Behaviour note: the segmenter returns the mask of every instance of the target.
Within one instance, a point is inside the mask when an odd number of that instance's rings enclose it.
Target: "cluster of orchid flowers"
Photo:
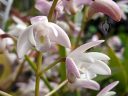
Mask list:
[[[55,23],[48,21],[47,17],[49,13],[51,7],[53,3],[52,1],[42,0],[37,0],[36,3],[35,8],[39,10],[44,16],[37,16],[33,17],[30,19],[31,25],[27,27],[25,26],[21,33],[19,35],[18,33],[17,49],[17,53],[19,58],[24,58],[24,55],[29,53],[34,48],[38,51],[43,52],[47,52],[55,43],[71,49],[71,43],[69,38],[66,32],[59,26]],[[111,75],[111,70],[107,64],[104,62],[108,62],[110,58],[106,55],[102,53],[96,52],[86,52],[87,50],[100,44],[105,41],[103,40],[99,40],[97,41],[93,41],[82,45],[71,52],[67,55],[66,60],[66,64],[67,76],[69,84],[73,87],[78,88],[88,88],[94,90],[100,90],[100,85],[93,79],[95,78],[99,75]],[[111,0],[58,0],[58,2],[56,6],[54,11],[53,18],[54,19],[60,18],[65,12],[68,14],[74,14],[79,11],[86,5],[88,6],[88,11],[86,15],[85,13],[85,17],[88,21],[95,14],[99,12],[101,12],[109,16],[114,20],[116,21],[120,21],[122,19],[120,18],[125,18],[125,17],[122,10],[120,10],[119,4],[123,3],[124,2],[118,3],[118,4]],[[116,81],[115,81],[103,89],[97,96],[110,96],[115,94],[115,92],[110,90],[114,87],[120,82]],[[126,2],[128,1],[123,1]]]

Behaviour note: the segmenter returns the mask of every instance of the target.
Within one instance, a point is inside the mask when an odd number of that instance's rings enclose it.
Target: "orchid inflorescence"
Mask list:
[[[95,15],[93,14],[97,14],[100,12],[110,17],[114,20],[116,21],[120,21],[122,19],[120,18],[125,18],[124,13],[124,12],[119,8],[123,6],[124,2],[118,2],[118,4],[112,0],[56,0],[52,1],[42,0],[36,0],[35,8],[40,11],[43,15],[44,16],[39,16],[31,17],[30,19],[30,23],[32,23],[28,26],[23,23],[23,22],[18,25],[19,26],[15,28],[15,33],[14,30],[11,30],[10,34],[15,36],[16,38],[17,36],[17,48],[16,48],[19,59],[24,59],[24,55],[29,55],[33,50],[39,53],[46,53],[50,51],[53,45],[59,44],[60,45],[64,47],[68,50],[67,53],[68,55],[65,56],[66,70],[67,77],[68,81],[68,84],[73,88],[86,88],[94,90],[100,90],[100,86],[98,82],[94,79],[99,75],[112,75],[111,70],[108,65],[107,63],[110,59],[109,56],[105,55],[104,53],[96,52],[87,52],[90,48],[94,47],[104,42],[104,40],[100,40],[92,41],[88,43],[78,46],[77,47],[77,48],[73,50],[73,45],[72,45],[67,33],[63,28],[56,24],[56,20],[62,18],[63,18],[64,14],[72,15],[78,13],[76,12],[80,11],[86,6],[88,10],[84,14],[84,18],[88,21]],[[115,91],[109,91],[119,83],[119,81],[115,81],[100,91],[97,95],[98,96],[111,96],[115,94]],[[41,71],[39,67],[42,67],[37,65],[37,67],[33,70],[37,70],[36,75],[36,81],[38,77],[40,80],[40,71]],[[4,49],[5,47],[3,40],[2,42],[0,47],[2,47],[0,49]],[[53,9],[50,8],[54,8],[53,13],[53,14],[48,13]],[[58,1],[56,5],[53,5],[55,1]],[[50,15],[52,18],[52,20],[49,20]],[[1,34],[5,33],[4,32],[0,30]],[[38,91],[36,95],[37,96],[39,96]],[[18,21],[16,17],[12,17],[14,18]],[[18,34],[17,31],[21,31]],[[36,85],[35,89],[38,87]],[[35,83],[39,82],[39,80]],[[21,29],[16,29],[19,28]],[[45,95],[48,96],[50,95]]]

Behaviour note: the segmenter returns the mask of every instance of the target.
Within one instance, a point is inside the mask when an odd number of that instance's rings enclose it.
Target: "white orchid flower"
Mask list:
[[[74,14],[78,11],[82,9],[84,5],[90,5],[92,2],[92,0],[62,0],[65,11],[69,14]]]
[[[120,81],[116,81],[112,83],[107,86],[100,91],[97,95],[98,96],[112,96],[116,94],[116,92],[112,91],[109,90],[113,89],[119,82]]]
[[[67,75],[69,82],[76,86],[79,86],[92,89],[98,90],[99,88],[99,87],[98,83],[90,79],[93,79],[97,74],[104,75],[110,75],[111,73],[111,71],[107,64],[102,61],[108,61],[110,58],[106,55],[102,53],[96,52],[88,52],[84,53],[84,52],[92,47],[93,47],[97,45],[98,45],[104,41],[105,40],[99,40],[97,41],[93,41],[89,43],[85,44],[82,45],[73,51],[67,56],[66,61],[67,71]]]
[[[28,51],[34,47],[39,51],[47,51],[50,47],[51,49],[51,44],[56,43],[68,48],[70,48],[71,45],[70,42],[68,35],[66,33],[62,28],[55,24],[51,22],[48,22],[47,17],[45,16],[38,16],[31,18],[31,20],[32,25],[30,25],[20,36],[18,40],[17,47],[17,51],[19,58],[22,58]]]
[[[6,48],[6,47],[14,44],[13,40],[10,38],[1,38],[0,36],[0,52],[3,52]],[[1,28],[0,31],[0,35],[4,35],[5,33]]]
[[[16,24],[12,24],[14,25],[10,26],[10,29],[8,33],[8,34],[12,35],[16,37],[17,37],[21,36],[19,35],[22,34],[23,31],[27,28],[27,24],[26,24],[19,18],[15,16],[12,16],[12,18]]]
[[[117,2],[118,6],[121,8],[122,14],[121,12],[122,19],[126,20],[127,18],[126,13],[128,13],[128,1],[126,0],[122,0]]]

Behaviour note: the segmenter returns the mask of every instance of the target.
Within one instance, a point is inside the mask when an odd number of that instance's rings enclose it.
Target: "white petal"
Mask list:
[[[32,45],[35,46],[36,46],[36,44],[33,31],[33,27],[31,27],[31,32],[29,32],[28,37],[29,43],[30,41]]]
[[[35,24],[40,22],[47,23],[48,23],[48,20],[46,16],[34,16],[36,17],[32,17],[31,20],[30,18],[31,24]]]
[[[103,42],[105,41],[103,40],[97,40],[99,41],[94,41],[84,44],[77,48],[69,54],[69,55],[80,52],[82,53],[91,48],[98,45]]]
[[[107,64],[99,60],[95,60],[97,61],[89,67],[88,70],[97,74],[104,75],[111,75],[111,70]]]
[[[102,53],[96,52],[89,52],[84,55],[87,57],[91,57],[95,59],[96,60],[109,60],[110,58],[106,55]]]
[[[94,73],[90,72],[86,70],[86,71],[81,73],[80,78],[83,79],[92,79],[96,77],[97,75]]]
[[[102,96],[113,96],[117,93],[113,91],[110,91],[105,94]]]
[[[30,32],[32,32],[32,26],[29,26],[19,37],[18,41],[17,42],[17,53],[19,58],[23,58],[24,55],[28,53],[27,52],[29,51],[30,48],[31,50],[32,46],[28,39],[29,33]]]
[[[112,83],[107,86],[100,91],[97,95],[98,96],[102,96],[102,94],[104,94],[108,92],[116,86],[119,82],[120,81],[116,81]]]
[[[58,36],[56,38],[53,34],[53,33],[52,31],[49,35],[49,39],[50,37],[51,41],[55,42],[65,47],[70,48],[71,46],[71,44],[68,36],[64,30],[62,28],[55,24],[50,22],[49,25],[50,23],[52,27],[53,26],[58,32]]]
[[[54,34],[55,37],[58,37],[58,31],[56,29],[56,27],[55,29],[53,25],[50,24],[52,23],[49,23],[49,25]],[[50,33],[49,35],[51,35]]]
[[[77,52],[79,53],[70,54],[67,56],[73,58],[75,62],[76,61],[81,62],[93,63],[94,61],[94,60],[91,56],[87,55],[85,54],[87,53],[83,53]]]
[[[92,80],[86,79],[76,79],[76,80],[73,84],[72,82],[72,86],[80,88],[87,88],[95,90],[99,90],[100,88],[99,84],[96,82]]]
[[[88,79],[92,79],[96,77],[97,75],[94,73],[89,71],[85,71],[84,74]]]
[[[80,76],[79,70],[78,69],[74,61],[72,61],[74,60],[70,58],[66,58],[66,64],[67,70],[67,74],[69,82],[73,82],[77,76],[78,79]]]

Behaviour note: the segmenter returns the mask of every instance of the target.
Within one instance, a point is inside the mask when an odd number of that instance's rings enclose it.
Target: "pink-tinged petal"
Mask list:
[[[72,82],[72,86],[73,86],[77,88],[86,88],[95,90],[99,90],[100,89],[100,85],[96,82],[94,80],[84,79],[76,79],[76,80],[73,84]]]
[[[88,70],[97,74],[104,75],[111,75],[111,70],[107,64],[102,61],[98,60],[96,60],[94,64],[88,68]]]
[[[18,41],[17,42],[17,53],[19,58],[23,58],[25,54],[27,54],[30,49],[31,49],[33,45],[30,43],[28,38],[29,32],[33,32],[33,30],[32,26],[29,26],[19,37]]]
[[[58,36],[57,37],[53,35],[53,32],[50,32],[49,37],[51,41],[59,44],[65,47],[70,48],[71,46],[70,40],[68,36],[64,30],[60,27],[57,25],[53,23],[49,22],[50,25],[54,27],[57,31],[58,32]]]
[[[89,52],[84,55],[87,57],[91,57],[95,59],[96,60],[106,60],[104,61],[109,60],[111,59],[106,55],[102,53],[96,52]]]
[[[40,11],[43,15],[47,16],[51,7],[51,3],[46,0],[37,0],[36,3],[35,8]]]
[[[63,5],[65,9],[65,11],[69,14],[75,14],[78,10],[77,6],[78,8],[77,3],[74,2],[74,0],[63,0],[62,3],[63,1]]]
[[[46,16],[34,16],[36,17],[32,17],[31,20],[30,18],[31,24],[35,24],[40,22],[47,23],[48,23],[48,20]]]
[[[78,6],[85,5],[89,5],[93,3],[93,1],[91,0],[74,0],[74,1]]]
[[[73,81],[77,78],[80,78],[80,74],[78,69],[75,63],[72,58],[66,58],[66,63],[67,71],[67,75],[69,82],[72,82],[70,83],[75,82]]]
[[[100,91],[97,95],[98,96],[102,96],[102,94],[104,94],[108,92],[116,86],[119,82],[120,81],[116,81],[112,83],[107,86]]]
[[[87,18],[90,19],[95,13],[100,12],[101,12],[109,16],[114,20],[116,21],[120,21],[121,19],[121,11],[118,5],[112,0],[95,0],[91,5],[88,11],[88,15]]]
[[[98,45],[103,42],[105,41],[103,40],[97,40],[99,41],[94,41],[84,44],[77,48],[68,55],[71,55],[76,54],[80,52],[82,53],[91,48]]]

